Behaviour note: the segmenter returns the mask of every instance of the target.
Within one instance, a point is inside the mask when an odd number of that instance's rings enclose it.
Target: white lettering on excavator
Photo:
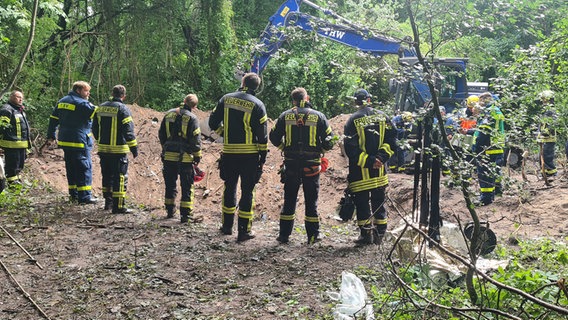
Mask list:
[[[338,39],[342,39],[345,34],[345,32],[333,30],[329,31],[327,31],[326,30],[325,35],[329,37]]]

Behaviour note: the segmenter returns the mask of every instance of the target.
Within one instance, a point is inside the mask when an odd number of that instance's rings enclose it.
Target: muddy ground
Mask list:
[[[256,207],[253,231],[258,237],[245,243],[236,243],[236,235],[223,236],[219,233],[222,184],[215,166],[222,146],[213,139],[204,139],[201,169],[206,171],[207,177],[196,185],[195,214],[204,218],[200,224],[180,225],[179,218],[166,220],[163,205],[163,181],[157,132],[163,113],[133,105],[132,107],[141,154],[129,164],[128,204],[135,212],[129,215],[113,215],[103,210],[102,204],[81,206],[67,203],[65,172],[61,150],[44,150],[31,156],[27,163],[24,193],[18,198],[24,210],[8,206],[0,197],[0,256],[3,266],[0,276],[0,319],[310,319],[330,317],[330,309],[333,305],[325,291],[339,291],[342,270],[381,269],[390,245],[355,248],[353,242],[359,232],[353,222],[343,223],[337,217],[337,206],[346,185],[347,163],[338,146],[327,155],[332,167],[322,176],[319,209],[322,230],[326,237],[317,245],[307,246],[303,223],[303,200],[300,193],[296,226],[289,245],[279,245],[276,241],[279,214],[282,203],[282,187],[277,171],[283,158],[271,145],[264,174],[256,190]],[[563,168],[551,188],[538,178],[538,170],[528,162],[525,182],[520,172],[504,170],[510,188],[494,204],[476,209],[481,219],[488,222],[497,236],[499,245],[511,245],[511,238],[530,239],[539,237],[564,238],[568,230],[568,185],[563,176]],[[393,228],[403,215],[410,215],[414,177],[404,174],[390,174],[389,198],[400,205],[395,209],[389,200],[390,224]],[[440,197],[443,219],[448,222],[469,221],[461,191],[443,186]],[[94,194],[101,196],[98,157],[94,155]],[[330,120],[335,132],[341,134],[348,115],[341,115]],[[198,117],[205,122],[209,113],[198,111]],[[14,197],[6,191],[1,197]],[[13,279],[24,289],[24,294]],[[28,253],[19,248],[17,241]]]

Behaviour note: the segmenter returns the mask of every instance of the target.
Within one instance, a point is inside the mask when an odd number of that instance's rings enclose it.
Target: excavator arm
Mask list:
[[[264,69],[272,57],[278,50],[286,39],[284,28],[294,26],[308,32],[315,32],[320,36],[375,56],[381,56],[389,54],[396,54],[400,57],[415,57],[416,53],[411,45],[411,42],[382,35],[375,34],[369,30],[359,27],[348,20],[307,0],[287,0],[270,19],[260,38],[259,44],[253,53],[251,71],[260,74]],[[344,25],[331,23],[323,19],[306,14],[299,11],[301,3],[303,3],[341,21]]]

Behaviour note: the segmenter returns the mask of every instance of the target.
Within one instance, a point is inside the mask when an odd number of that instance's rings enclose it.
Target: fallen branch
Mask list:
[[[50,319],[47,315],[36,303],[32,298],[30,294],[23,289],[23,288],[15,278],[0,258],[0,263],[7,274],[12,281],[17,285],[19,289],[24,295],[33,305],[40,314],[46,319]]]
[[[7,235],[11,238],[11,240],[17,244],[19,248],[23,250],[30,259],[32,261],[42,270],[43,270],[43,268],[35,258],[18,242],[6,229],[1,226],[0,225],[0,229]]]

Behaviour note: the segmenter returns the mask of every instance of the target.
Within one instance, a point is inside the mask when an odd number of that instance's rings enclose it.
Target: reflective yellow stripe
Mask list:
[[[285,140],[286,146],[291,146],[292,140],[292,125],[285,125],[285,133],[286,135]]]
[[[244,113],[243,120],[243,126],[245,134],[245,143],[250,144],[252,144],[253,140],[253,137],[251,125],[250,126],[251,113]]]
[[[84,147],[86,146],[82,143],[68,142],[62,141],[58,141],[58,146],[65,147],[86,148]]]
[[[376,225],[382,225],[387,224],[387,219],[374,219],[373,222]]]
[[[124,198],[126,196],[126,192],[113,192],[112,195],[112,197],[117,198]]]
[[[267,120],[268,119],[267,115],[266,115],[262,117],[259,121],[260,124],[264,124]]]
[[[21,131],[21,119],[18,117],[15,118],[16,124],[16,135],[19,141],[20,140],[22,139]]]
[[[285,221],[294,221],[295,219],[295,214],[288,215],[282,214],[280,216],[280,220]]]
[[[374,189],[375,188],[382,187],[388,185],[388,178],[386,175],[382,175],[384,176],[375,177],[358,181],[356,181],[349,183],[349,187],[352,192],[356,192]]]
[[[74,104],[64,103],[59,103],[57,107],[59,109],[63,109],[73,111],[75,111],[76,107]]]
[[[319,223],[319,217],[315,216],[317,217],[305,216],[305,222],[315,223]]]
[[[1,116],[0,118],[0,122],[5,122],[3,123],[9,124],[10,122],[10,118],[6,116]]]
[[[165,198],[165,202],[164,200],[165,205],[174,205],[175,203],[175,199],[173,198]]]
[[[177,162],[180,161],[180,153],[176,152],[167,151],[164,155],[164,160],[169,161]],[[194,155],[186,153],[184,153],[181,158],[181,162],[184,163],[189,163],[193,162],[194,158]]]
[[[487,151],[486,149],[486,154],[490,155],[493,154],[502,154],[504,153],[503,149],[488,149]]]
[[[129,147],[133,147],[138,145],[137,142],[137,140],[135,139],[131,141],[128,141],[126,142]]]
[[[314,147],[317,146],[316,139],[317,138],[316,133],[317,127],[315,126],[310,126],[309,129],[309,145]]]
[[[227,214],[234,214],[236,209],[236,207],[227,207],[223,205],[222,208],[222,213]]]
[[[125,124],[129,122],[132,122],[133,120],[131,116],[130,116],[128,117],[127,117],[122,120],[122,124]]]
[[[225,153],[232,154],[251,154],[258,153],[259,149],[258,145],[238,144],[225,144],[223,148],[223,152]]]
[[[125,154],[129,152],[129,147],[126,145],[111,145],[99,144],[98,148],[98,152],[103,153]]]
[[[253,212],[251,211],[247,212],[240,210],[238,210],[238,217],[241,218],[252,220],[253,218]]]
[[[78,186],[77,189],[79,191],[88,191],[92,189],[93,188],[89,185],[87,186]]]
[[[495,189],[495,187],[491,187],[487,188],[480,188],[480,191],[483,193],[490,193],[494,191]]]
[[[0,147],[7,148],[28,148],[29,146],[28,141],[14,141],[4,140],[0,140]]]
[[[50,114],[50,118],[57,120],[59,120],[59,117],[58,117],[51,115]]]

